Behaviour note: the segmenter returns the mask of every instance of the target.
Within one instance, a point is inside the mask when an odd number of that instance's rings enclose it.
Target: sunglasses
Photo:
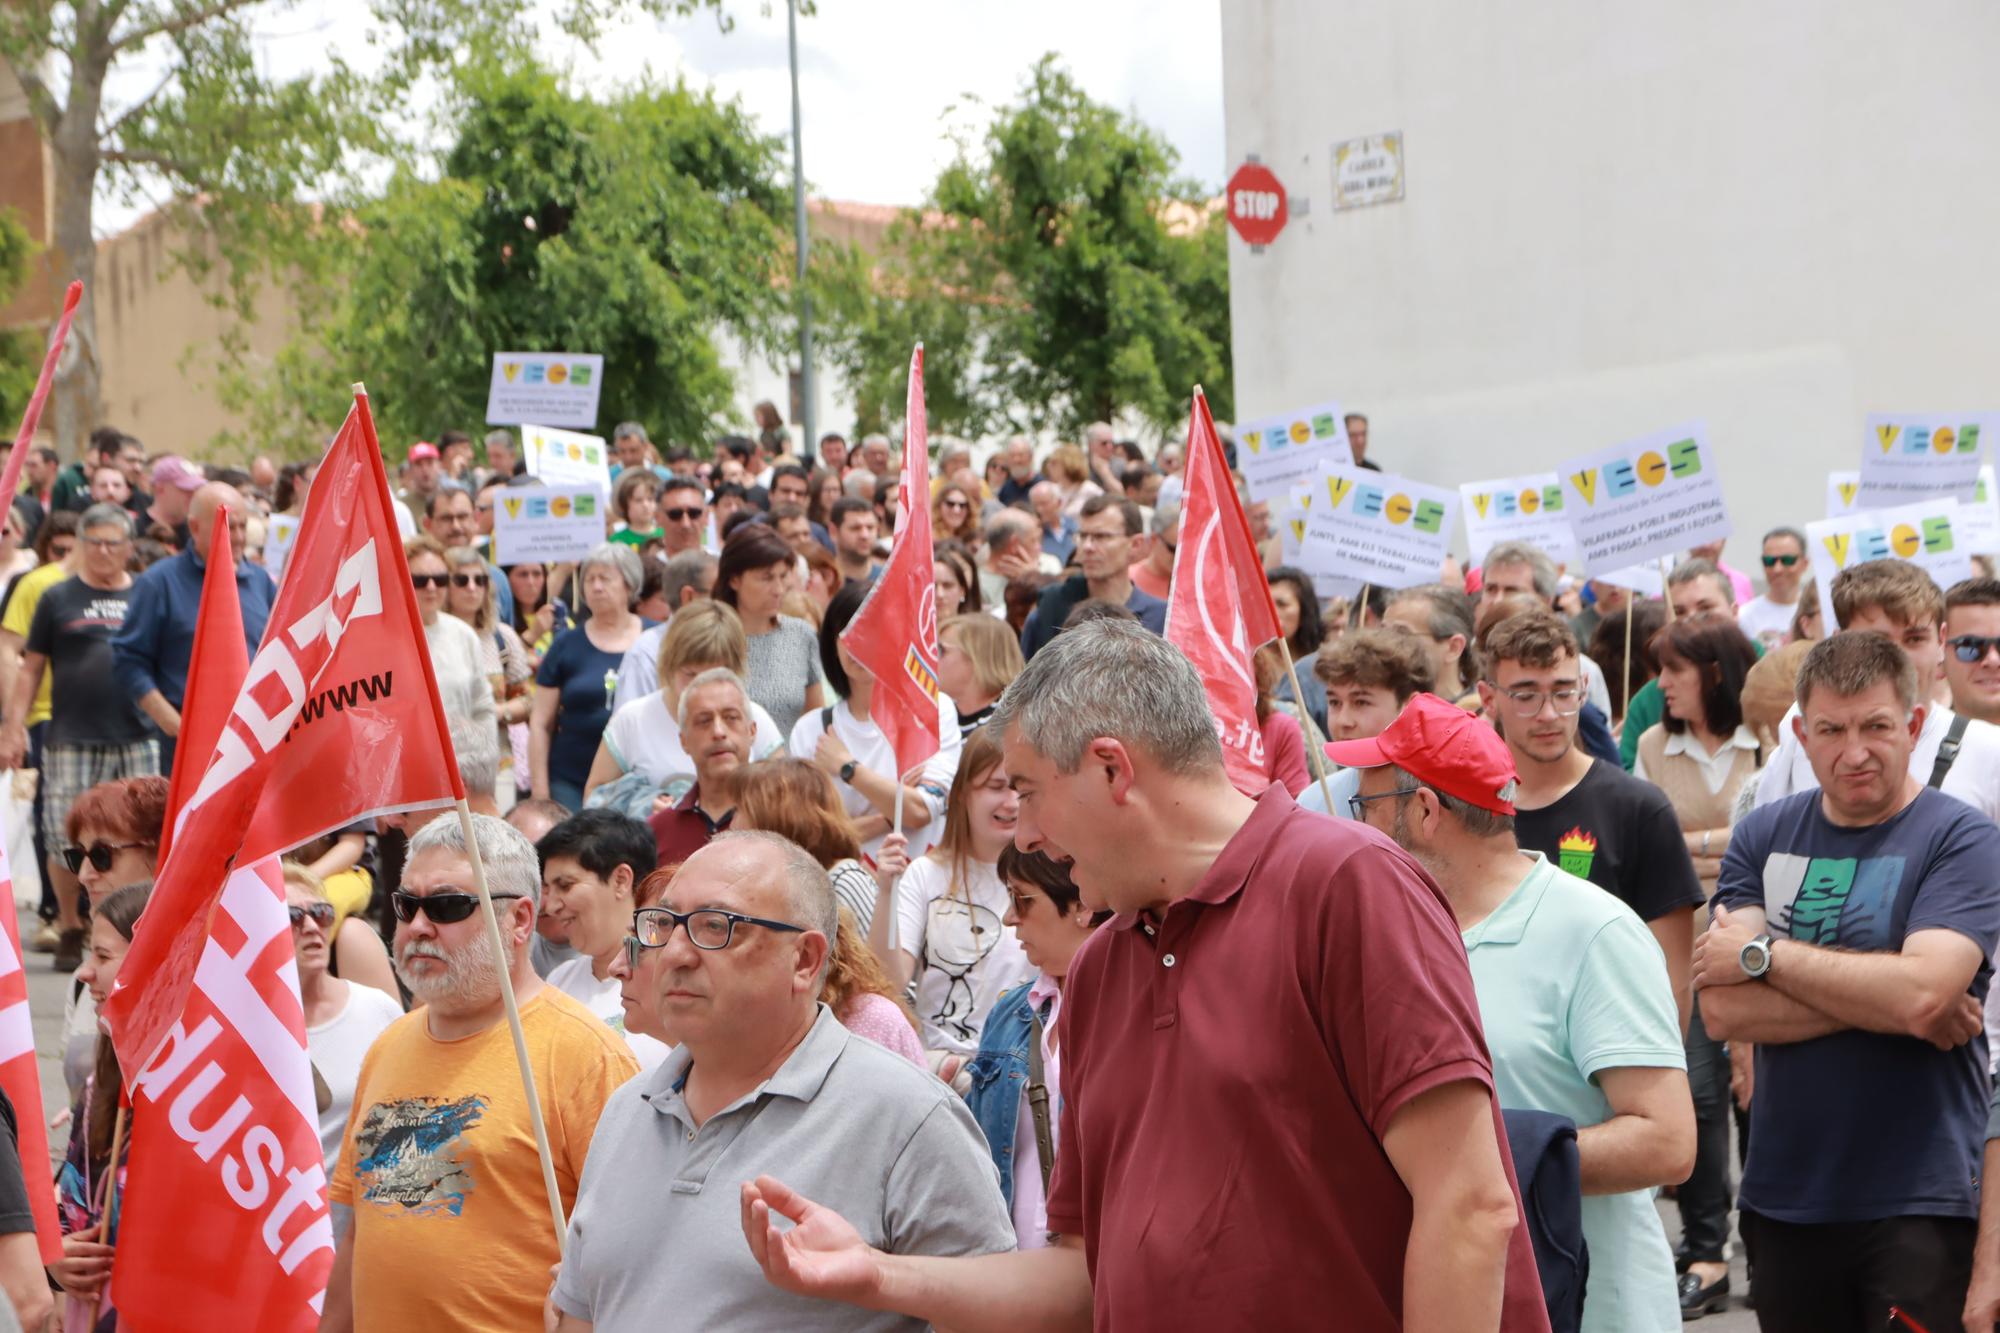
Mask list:
[[[694,508],[667,508],[660,511],[661,518],[667,521],[680,522],[698,520],[704,512],[700,507]]]
[[[965,510],[970,508],[969,503],[964,500],[947,499],[940,502],[940,508],[948,510]]]
[[[458,588],[477,587],[484,588],[489,581],[484,573],[453,573],[450,577],[451,585]]]
[[[1791,568],[1797,565],[1802,557],[1797,554],[1784,554],[1782,555],[1765,555],[1761,557],[1763,566],[1768,569],[1781,565],[1787,568]]]
[[[1972,635],[1960,635],[1947,640],[1957,660],[1965,664],[1981,663],[1990,651],[2000,647],[2000,637],[1988,637]]]
[[[316,902],[306,906],[288,905],[288,913],[292,929],[298,930],[308,916],[324,931],[331,927],[337,913],[332,904],[325,902]]]
[[[395,889],[390,896],[392,911],[398,921],[408,923],[421,911],[435,924],[442,925],[459,923],[467,919],[478,908],[479,898],[474,894],[448,892],[429,895],[414,895]],[[523,894],[490,894],[496,902],[505,899],[519,899]]]
[[[64,847],[62,854],[65,863],[72,874],[78,874],[85,859],[100,874],[109,872],[119,852],[123,850],[156,847],[156,842],[137,842],[121,844],[103,843],[93,843],[87,848],[74,846]]]
[[[414,587],[420,589],[445,587],[452,576],[442,573],[412,573],[411,578]]]

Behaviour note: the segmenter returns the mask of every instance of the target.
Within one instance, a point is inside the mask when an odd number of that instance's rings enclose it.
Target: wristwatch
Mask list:
[[[1754,979],[1762,978],[1768,973],[1772,962],[1772,936],[1767,933],[1752,939],[1742,946],[1739,955],[1740,966],[1747,977]]]
[[[858,768],[856,760],[851,759],[840,766],[839,776],[844,785],[851,785]]]

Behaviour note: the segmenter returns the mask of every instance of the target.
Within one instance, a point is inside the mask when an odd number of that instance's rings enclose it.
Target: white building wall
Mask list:
[[[1257,154],[1309,208],[1261,255],[1230,239],[1236,394],[1243,419],[1331,398],[1371,416],[1371,459],[1440,485],[1527,471],[1689,418],[1706,418],[1717,446],[1737,533],[1727,556],[1749,569],[1765,527],[1822,516],[1825,470],[1858,465],[1864,412],[2000,408],[2000,75],[2000,4],[1946,0],[1914,7],[1859,0],[1605,4],[1576,0],[1507,6],[1466,0],[1230,0],[1221,6],[1229,164]],[[1405,134],[1405,200],[1341,213],[1332,209],[1331,145],[1389,130]]]

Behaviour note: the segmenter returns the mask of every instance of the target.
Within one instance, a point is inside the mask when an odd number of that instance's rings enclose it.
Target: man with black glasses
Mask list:
[[[685,861],[656,905],[635,912],[634,987],[680,1044],[661,1066],[613,1094],[591,1146],[553,1298],[559,1333],[756,1328],[795,1330],[921,1330],[924,1320],[796,1296],[768,1283],[742,1236],[747,1182],[774,1170],[855,1225],[865,1243],[897,1255],[968,1256],[1012,1250],[1015,1235],[984,1140],[963,1100],[917,1065],[847,1031],[821,999],[839,911],[827,873],[804,851],[772,833],[726,834]]]
[[[501,994],[500,967],[509,969],[565,1212],[570,1211],[595,1126],[612,1092],[637,1072],[636,1062],[616,1033],[578,1002],[541,982],[529,961],[542,878],[537,853],[522,833],[497,818],[474,814],[471,821],[508,952],[496,958],[479,907],[460,821],[437,819],[412,838],[400,889],[392,895],[395,969],[419,1006],[385,1030],[363,1060],[338,1165],[328,1191],[338,1243],[320,1329],[538,1328],[546,1273],[558,1257],[558,1245]]]
[[[1486,677],[1478,686],[1485,714],[1495,719],[1513,755],[1521,785],[1515,798],[1517,839],[1521,849],[1541,853],[1564,871],[1593,882],[1629,905],[1649,927],[1665,953],[1683,1030],[1690,1013],[1690,969],[1695,910],[1705,899],[1671,802],[1659,788],[1626,774],[1617,764],[1594,759],[1576,747],[1577,717],[1585,703],[1578,644],[1568,625],[1552,613],[1536,612],[1511,618],[1494,629],[1487,643]]]

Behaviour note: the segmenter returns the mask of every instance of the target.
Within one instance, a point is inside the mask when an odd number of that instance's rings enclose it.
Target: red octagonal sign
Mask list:
[[[1268,245],[1279,235],[1288,220],[1288,203],[1285,190],[1273,172],[1261,163],[1249,162],[1238,168],[1229,181],[1226,190],[1228,217],[1231,225],[1245,243],[1255,246]]]

